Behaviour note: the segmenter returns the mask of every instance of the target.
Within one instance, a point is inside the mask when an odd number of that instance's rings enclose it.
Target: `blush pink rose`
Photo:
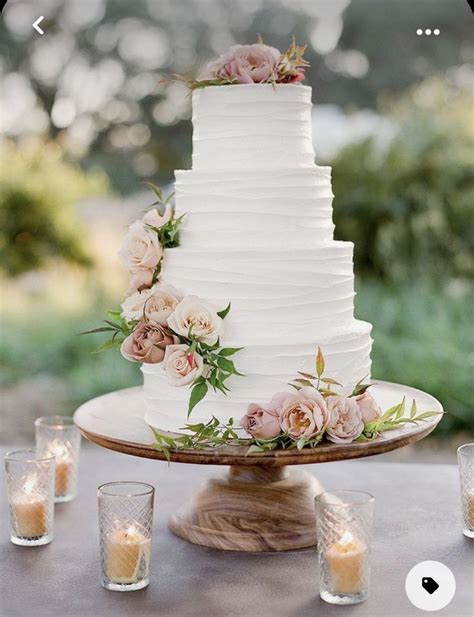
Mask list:
[[[136,328],[123,342],[121,348],[122,355],[127,359],[134,362],[141,362],[153,364],[159,363],[163,361],[165,355],[165,351],[167,346],[178,342],[177,337],[172,336],[163,328],[157,324],[141,322]]]
[[[133,275],[140,270],[154,270],[162,257],[163,251],[158,239],[156,232],[150,229],[140,221],[135,221],[129,228],[120,251],[119,255],[123,263]]]
[[[240,421],[241,425],[248,434],[255,438],[264,440],[271,439],[279,435],[281,431],[278,413],[276,413],[256,404],[250,404],[246,413]]]
[[[349,443],[360,436],[364,428],[364,424],[362,420],[362,412],[354,398],[348,398],[340,396],[329,396],[326,400],[329,416],[329,425],[327,429],[326,435],[329,440],[335,443]]]
[[[354,398],[361,411],[362,415],[362,420],[364,425],[381,417],[382,411],[380,407],[376,401],[367,389],[364,393]]]
[[[154,268],[150,269],[135,269],[130,271],[130,275],[129,286],[125,294],[127,297],[137,292],[145,290],[151,286],[153,279],[155,269]]]
[[[142,222],[147,225],[158,229],[162,227],[170,221],[173,213],[171,204],[167,203],[165,207],[165,212],[161,216],[156,208],[148,211],[142,218]]]
[[[200,76],[198,80],[216,79],[221,78],[243,84],[262,83],[276,79],[276,69],[281,57],[279,50],[273,47],[258,43],[251,45],[236,45],[231,47],[228,52],[224,54],[217,59],[210,62]]]
[[[174,386],[182,386],[190,384],[203,374],[204,366],[203,359],[198,353],[188,353],[189,346],[185,344],[173,344],[166,347],[164,359],[164,366],[169,383]]]
[[[280,423],[282,430],[295,440],[302,438],[309,439],[315,437],[325,431],[328,424],[329,418],[328,412],[325,401],[321,394],[314,388],[310,387],[304,387],[295,394],[291,394],[284,400],[280,413]]]

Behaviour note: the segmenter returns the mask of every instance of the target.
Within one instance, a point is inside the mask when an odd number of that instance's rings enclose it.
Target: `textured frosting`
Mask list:
[[[314,151],[312,143],[311,105],[311,87],[300,85],[243,84],[204,88],[195,90],[192,97],[193,111],[193,170],[236,169],[261,169],[311,167],[314,162]]]
[[[371,325],[354,319],[353,244],[333,240],[331,168],[315,166],[311,141],[311,88],[298,85],[254,85],[211,87],[193,92],[193,170],[176,172],[176,210],[178,215],[186,213],[180,236],[180,247],[165,252],[161,279],[189,294],[199,295],[221,309],[231,302],[233,308],[226,319],[222,345],[245,348],[234,357],[236,365],[246,377],[232,377],[228,382],[231,391],[226,395],[211,392],[192,412],[192,422],[208,421],[212,414],[225,421],[230,417],[241,418],[250,402],[265,403],[277,392],[289,389],[288,383],[299,370],[313,372],[316,348],[320,344],[325,355],[327,374],[350,387],[370,373]],[[165,430],[176,431],[185,425],[189,388],[169,387],[161,365],[143,365],[147,423]]]

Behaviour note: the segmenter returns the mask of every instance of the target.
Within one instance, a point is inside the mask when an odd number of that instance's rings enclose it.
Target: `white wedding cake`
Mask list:
[[[243,347],[235,356],[235,364],[244,377],[233,375],[228,380],[229,393],[210,391],[187,418],[189,387],[175,387],[169,384],[161,364],[143,364],[146,420],[150,425],[168,431],[179,431],[187,423],[207,422],[213,415],[225,423],[231,416],[238,422],[250,403],[265,403],[278,391],[290,389],[288,385],[298,371],[314,372],[314,357],[318,345],[324,351],[326,374],[349,387],[370,374],[371,324],[354,319],[353,243],[333,240],[331,169],[315,165],[312,142],[311,87],[299,84],[250,83],[203,87],[193,91],[193,170],[176,172],[176,217],[184,214],[179,247],[165,251],[161,273],[161,281],[206,299],[219,311],[232,303],[220,344],[230,347]]]

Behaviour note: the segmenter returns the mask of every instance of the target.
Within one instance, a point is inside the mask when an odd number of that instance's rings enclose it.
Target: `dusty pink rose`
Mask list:
[[[120,251],[119,255],[123,263],[133,275],[142,270],[148,271],[152,269],[155,269],[163,254],[163,250],[160,244],[156,233],[145,225],[140,221],[135,221],[129,228]]]
[[[281,56],[279,50],[273,47],[258,43],[251,45],[236,45],[231,47],[228,52],[224,54],[217,59],[210,62],[198,79],[203,80],[223,78],[232,81],[243,84],[258,83],[262,83],[276,78],[276,69]]]
[[[360,435],[364,428],[364,424],[362,420],[362,412],[354,398],[348,398],[340,396],[329,396],[326,400],[327,406],[329,413],[329,423],[326,434],[327,438],[334,443],[350,443]]]
[[[273,412],[266,408],[255,404],[250,404],[246,413],[240,421],[241,425],[248,434],[258,439],[272,439],[280,434],[281,430],[278,413]]]
[[[356,397],[355,398],[356,402],[360,409],[362,414],[362,420],[364,425],[376,419],[381,417],[382,411],[380,407],[371,394],[367,389],[364,393]]]
[[[170,221],[172,217],[172,206],[168,203],[165,207],[165,211],[163,215],[160,215],[157,209],[155,208],[149,211],[143,216],[142,221],[145,224],[158,229],[160,228]]]
[[[189,346],[185,344],[173,344],[166,347],[164,359],[164,366],[169,383],[174,386],[182,386],[190,384],[197,378],[202,375],[204,368],[203,358],[197,353],[188,353]]]
[[[153,364],[162,362],[164,358],[166,346],[177,343],[178,339],[170,334],[160,326],[156,324],[142,322],[136,328],[123,342],[121,348],[122,355],[127,359],[134,362],[143,362]]]
[[[282,430],[295,440],[302,438],[308,439],[314,437],[325,430],[328,424],[329,418],[325,400],[317,390],[311,387],[304,387],[295,394],[291,394],[284,400],[283,405],[280,411],[280,423]]]

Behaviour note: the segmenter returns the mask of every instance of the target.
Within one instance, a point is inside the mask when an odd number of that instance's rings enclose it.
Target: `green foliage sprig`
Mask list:
[[[258,453],[276,450],[301,449],[316,448],[324,438],[324,432],[320,432],[315,436],[296,440],[284,432],[271,439],[262,439],[254,437],[243,437],[238,433],[244,429],[235,426],[233,417],[222,425],[214,415],[208,423],[187,424],[181,429],[187,432],[177,437],[164,434],[154,428],[155,447],[164,454],[169,462],[172,451],[183,449],[211,449],[225,446],[247,446],[247,454]],[[389,409],[378,418],[365,424],[361,435],[354,442],[367,442],[376,439],[381,433],[398,428],[408,423],[417,424],[437,415],[441,412],[428,411],[418,414],[415,398],[412,402],[409,415],[405,418],[405,396],[402,401]],[[331,386],[342,387],[340,383],[331,378],[324,377],[325,361],[320,347],[318,347],[315,366],[316,375],[299,371],[299,376],[290,384],[298,391],[304,387],[313,387],[325,398],[336,395]],[[195,404],[204,397],[207,392],[209,379],[200,377],[195,383],[193,389]],[[361,381],[354,388],[348,398],[363,395],[373,384],[365,384]],[[224,356],[228,350],[222,349],[220,356]]]

